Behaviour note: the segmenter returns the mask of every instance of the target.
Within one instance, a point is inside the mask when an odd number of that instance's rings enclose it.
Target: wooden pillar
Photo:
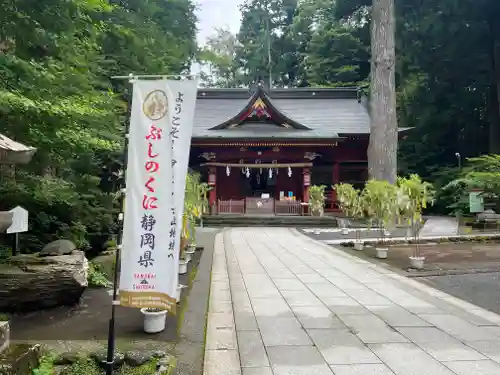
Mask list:
[[[340,164],[338,161],[335,161],[333,165],[333,184],[336,184],[340,182],[339,180]]]
[[[307,168],[303,168],[303,173],[302,171],[303,177],[303,179],[302,194],[304,204],[309,202],[309,188],[311,180],[311,173],[309,169]]]
[[[216,181],[216,167],[211,167],[209,168],[208,179],[208,183],[211,188],[208,199],[209,201],[209,206],[212,214],[213,214],[217,213],[212,209],[217,203]]]
[[[333,185],[337,184],[341,181],[339,179],[340,169],[340,163],[337,161],[335,161],[333,165]],[[331,197],[333,202],[336,202],[336,192],[334,188],[332,191],[332,197]]]

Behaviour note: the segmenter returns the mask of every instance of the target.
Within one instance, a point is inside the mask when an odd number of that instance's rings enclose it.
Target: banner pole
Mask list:
[[[115,256],[115,263],[113,281],[113,288],[111,312],[111,316],[109,320],[107,346],[106,371],[106,375],[112,375],[114,368],[115,346],[116,339],[115,330],[115,323],[116,307],[119,303],[118,296],[118,278],[120,263],[120,254],[122,249],[123,235],[123,231],[124,205],[126,193],[126,173],[128,161],[128,145],[129,141],[128,137],[130,128],[131,106],[133,91],[133,87],[129,86],[126,92],[127,110],[125,121],[125,133],[123,153],[123,171],[121,185],[119,190],[120,194],[119,202],[120,210],[118,217],[119,226],[117,236],[117,248]],[[132,74],[127,78],[131,81],[133,78]]]

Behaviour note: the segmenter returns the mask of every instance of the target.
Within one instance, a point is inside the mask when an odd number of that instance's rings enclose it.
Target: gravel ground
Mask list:
[[[415,279],[442,291],[486,309],[496,313],[500,313],[500,272],[493,272],[489,273],[481,273],[456,275],[438,276]]]

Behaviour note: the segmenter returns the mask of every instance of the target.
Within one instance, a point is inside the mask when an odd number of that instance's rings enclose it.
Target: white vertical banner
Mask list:
[[[172,146],[172,180],[176,219],[176,225],[171,227],[170,231],[175,231],[176,254],[180,254],[180,247],[184,208],[185,190],[185,186],[188,169],[191,142],[194,120],[195,108],[198,84],[198,79],[192,79],[190,80],[174,80],[168,81],[169,90],[175,98],[175,102],[172,112],[171,134]]]
[[[175,234],[170,231],[171,224],[176,222],[172,177],[173,160],[171,138],[173,134],[172,127],[176,109],[177,92],[170,91],[168,80],[134,80],[133,85],[133,93],[130,123],[128,159],[126,174],[126,188],[124,221],[119,289],[120,302],[122,306],[141,308],[156,308],[175,312],[178,272],[178,247],[175,242]]]

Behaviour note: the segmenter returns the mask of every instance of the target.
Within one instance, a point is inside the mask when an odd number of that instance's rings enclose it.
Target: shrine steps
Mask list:
[[[207,227],[337,227],[337,219],[333,216],[326,216],[322,217],[310,216],[283,216],[233,215],[216,215],[214,216],[205,216],[203,219],[203,225]]]

